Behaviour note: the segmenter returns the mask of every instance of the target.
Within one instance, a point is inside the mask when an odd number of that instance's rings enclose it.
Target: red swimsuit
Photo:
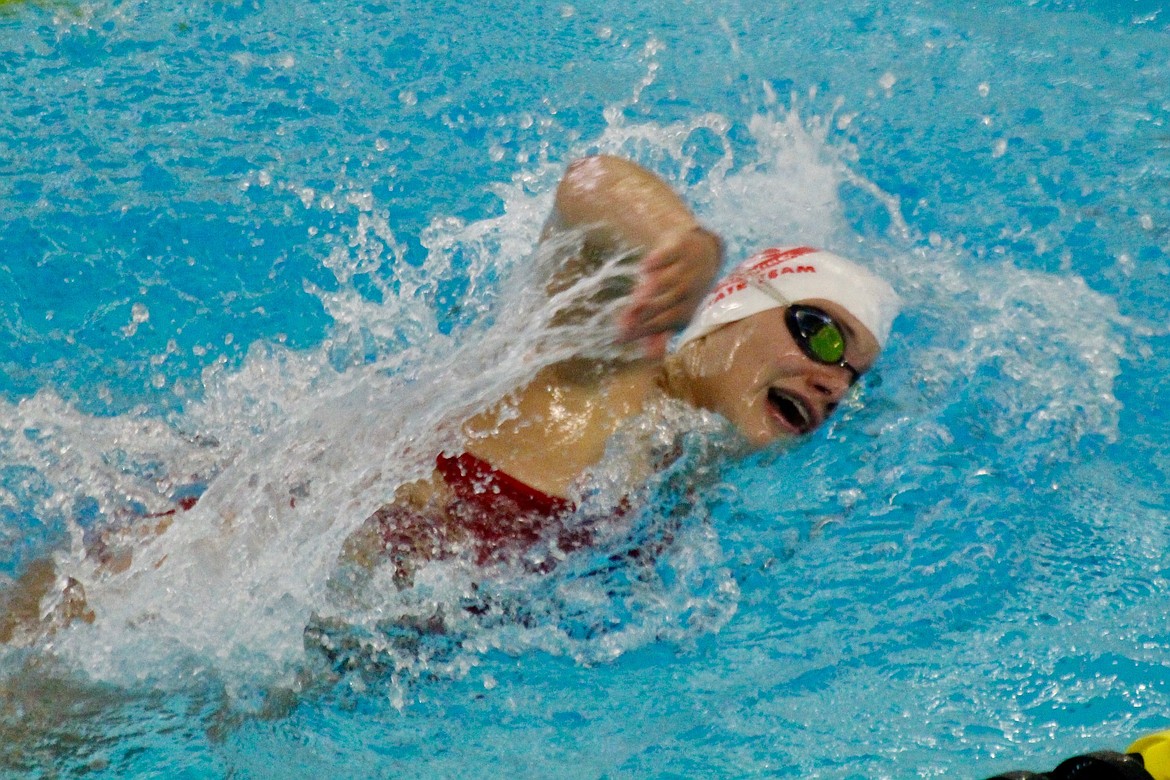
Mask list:
[[[573,502],[549,495],[493,467],[485,461],[468,452],[454,458],[441,454],[436,458],[436,468],[459,502],[449,510],[458,518],[460,525],[472,533],[481,544],[494,546],[509,545],[529,546],[539,540],[550,524],[573,512],[576,508]]]
[[[572,501],[549,495],[492,466],[469,452],[453,457],[441,453],[436,459],[436,470],[454,495],[454,500],[445,509],[445,523],[412,508],[393,506],[384,507],[375,514],[386,549],[391,552],[396,550],[407,555],[421,552],[440,557],[446,552],[444,542],[461,531],[466,531],[475,545],[477,562],[481,565],[510,553],[525,551],[541,540],[554,541],[561,550],[570,551],[590,544],[589,532],[565,530],[561,521],[577,509]],[[419,549],[420,544],[431,550]]]

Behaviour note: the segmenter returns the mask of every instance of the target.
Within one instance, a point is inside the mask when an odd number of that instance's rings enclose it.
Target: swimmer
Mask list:
[[[480,564],[506,557],[550,536],[563,552],[590,544],[587,533],[567,531],[559,522],[572,513],[581,475],[603,458],[607,442],[625,421],[673,401],[725,417],[750,449],[806,435],[828,420],[850,387],[874,365],[896,315],[899,301],[889,285],[858,265],[827,252],[806,247],[770,248],[751,256],[711,290],[723,258],[723,240],[703,225],[664,180],[631,161],[605,155],[573,161],[558,186],[554,206],[540,239],[545,247],[569,234],[584,236],[577,250],[562,259],[547,286],[552,295],[597,272],[606,259],[625,252],[632,258],[632,286],[610,294],[622,302],[617,324],[620,341],[638,346],[624,359],[575,358],[542,368],[531,381],[462,425],[462,451],[438,454],[431,477],[404,486],[345,542],[341,560],[369,570],[388,557],[395,563],[395,581],[406,588],[417,563],[470,548]],[[71,583],[63,620],[91,619],[78,583]],[[31,579],[41,593],[35,598],[9,598],[9,604],[25,604],[22,614],[40,611],[27,606],[45,595],[46,572],[37,569]],[[13,637],[18,622],[0,613],[0,642]],[[647,457],[641,479],[665,465]],[[682,329],[678,347],[668,353],[668,339]]]
[[[574,359],[543,368],[532,381],[464,424],[462,452],[439,454],[432,478],[405,486],[348,541],[342,558],[370,567],[388,555],[396,562],[396,580],[407,587],[413,565],[457,546],[471,547],[482,564],[549,538],[564,552],[590,544],[586,532],[561,529],[558,521],[575,510],[573,496],[583,473],[602,459],[607,442],[623,422],[670,399],[725,417],[751,449],[811,433],[828,419],[852,385],[874,365],[897,313],[899,300],[889,285],[858,265],[824,251],[803,247],[765,249],[743,262],[704,298],[722,261],[722,240],[699,222],[675,192],[655,174],[627,160],[600,155],[571,163],[561,182],[541,241],[549,242],[569,231],[584,232],[583,247],[563,263],[551,286],[555,292],[596,269],[604,258],[628,250],[637,258],[636,282],[618,321],[621,340],[641,342],[642,350],[625,360]],[[668,354],[667,339],[682,328],[679,346]],[[666,464],[647,462],[643,479]]]

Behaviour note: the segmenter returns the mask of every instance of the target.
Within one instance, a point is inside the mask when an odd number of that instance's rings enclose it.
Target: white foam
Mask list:
[[[326,343],[301,353],[269,344],[254,345],[241,369],[205,371],[203,398],[167,424],[139,412],[106,419],[85,416],[45,392],[9,411],[3,443],[8,461],[28,463],[55,487],[38,511],[68,514],[79,496],[95,496],[106,513],[132,500],[159,512],[174,489],[193,475],[215,476],[197,506],[139,552],[129,573],[109,576],[82,559],[79,529],[72,550],[60,555],[62,569],[84,581],[99,621],[57,635],[51,649],[99,679],[166,678],[177,670],[209,668],[241,680],[280,679],[303,660],[302,630],[316,611],[339,615],[362,634],[366,653],[390,652],[405,675],[419,666],[461,675],[486,647],[518,652],[535,647],[595,663],[664,637],[680,641],[720,627],[735,610],[738,590],[722,564],[718,534],[701,520],[704,503],[686,495],[689,473],[667,475],[654,499],[657,513],[631,518],[632,534],[653,537],[671,522],[670,578],[638,578],[582,553],[545,578],[501,569],[486,576],[455,560],[423,567],[416,590],[398,593],[380,572],[356,602],[339,601],[328,585],[342,540],[399,485],[427,473],[437,451],[456,441],[457,423],[586,338],[602,350],[608,337],[605,312],[592,330],[543,335],[562,299],[544,302],[538,259],[531,253],[562,165],[543,161],[494,189],[505,205],[502,216],[476,221],[436,220],[421,238],[428,257],[418,268],[405,262],[392,217],[369,193],[333,193],[329,206],[347,230],[311,239],[332,247],[326,263],[339,282],[336,292],[312,288],[336,323]],[[894,489],[916,463],[927,480],[937,451],[965,435],[971,397],[1000,405],[999,418],[986,420],[988,434],[1000,445],[1019,448],[1023,467],[1053,457],[1053,441],[1115,435],[1119,407],[1111,389],[1118,370],[1117,308],[1077,279],[1021,270],[1008,261],[986,266],[940,239],[930,247],[908,235],[894,200],[850,171],[850,149],[828,139],[832,122],[802,119],[797,112],[750,121],[751,146],[731,144],[731,120],[711,113],[670,125],[626,123],[613,111],[607,131],[581,150],[631,154],[665,172],[700,214],[727,238],[729,266],[757,247],[781,239],[834,247],[869,265],[894,283],[908,310],[879,372],[888,382],[848,407],[829,435],[864,452],[853,490]],[[439,609],[462,648],[412,660],[375,628],[388,615],[424,617]],[[841,190],[853,186],[889,215],[890,235],[860,234],[851,223]],[[452,335],[441,334],[444,286],[458,277],[467,288]],[[688,136],[713,132],[723,155],[702,165],[685,152]],[[376,304],[352,284],[356,274],[372,274],[384,299]],[[470,617],[459,605],[489,594],[491,619]],[[597,472],[597,486],[620,472],[620,451]],[[272,182],[298,204],[307,188],[296,182]],[[659,434],[703,423],[683,416],[665,420]],[[780,501],[790,483],[768,478]],[[152,468],[123,467],[149,460]]]

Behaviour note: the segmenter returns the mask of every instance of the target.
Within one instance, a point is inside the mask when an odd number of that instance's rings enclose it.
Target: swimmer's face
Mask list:
[[[720,414],[732,422],[752,447],[760,448],[778,439],[795,437],[815,431],[833,412],[855,379],[850,367],[820,363],[806,355],[787,328],[784,308],[770,309],[726,325],[686,345],[679,353],[689,397],[697,405]],[[818,299],[799,302],[822,310],[837,322],[846,340],[844,360],[860,374],[870,369],[879,354],[878,344],[870,332],[846,310],[832,302]]]

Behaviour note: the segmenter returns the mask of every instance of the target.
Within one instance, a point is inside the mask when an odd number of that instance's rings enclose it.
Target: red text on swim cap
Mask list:
[[[761,279],[775,279],[782,275],[796,273],[817,273],[814,265],[782,265],[789,261],[804,255],[820,251],[810,247],[796,247],[784,250],[773,248],[766,249],[753,256],[739,269],[731,274],[713,293],[710,303],[716,303],[730,295],[746,289],[748,285],[745,277],[752,276]]]

